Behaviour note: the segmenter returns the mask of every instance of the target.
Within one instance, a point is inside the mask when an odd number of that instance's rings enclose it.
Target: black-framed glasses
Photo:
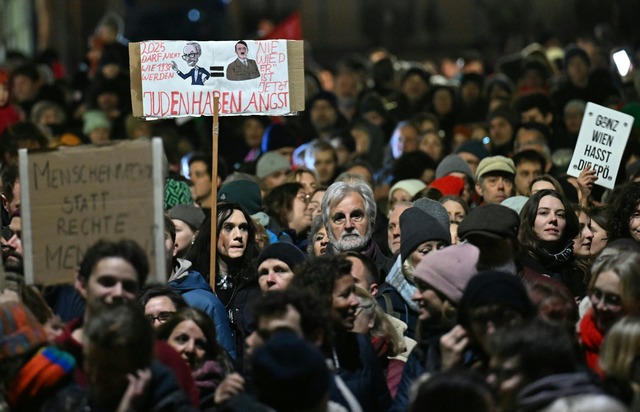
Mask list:
[[[198,57],[201,54],[197,53],[190,53],[186,54],[183,54],[182,57],[185,61],[186,60],[189,58],[193,59]]]
[[[173,316],[174,312],[161,312],[156,316],[154,316],[150,314],[145,315],[145,316],[149,321],[150,323],[154,323],[156,320],[161,323],[165,323],[167,321]]]

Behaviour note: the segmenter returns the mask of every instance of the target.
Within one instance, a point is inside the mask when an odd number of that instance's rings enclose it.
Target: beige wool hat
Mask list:
[[[477,168],[476,175],[476,180],[477,180],[484,175],[491,172],[500,172],[509,173],[515,175],[516,172],[515,167],[513,160],[506,157],[498,155],[485,158],[480,162]]]

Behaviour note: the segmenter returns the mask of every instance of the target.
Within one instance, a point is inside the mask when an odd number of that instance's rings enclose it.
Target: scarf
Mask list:
[[[556,262],[566,262],[573,257],[573,247],[574,243],[571,239],[559,252],[555,253],[548,252],[544,249],[540,248],[534,250],[535,255],[543,262],[548,262],[552,264]]]
[[[208,360],[199,368],[192,373],[196,387],[201,391],[210,391],[212,394],[223,379],[224,375],[221,366],[216,361]]]
[[[7,400],[9,404],[13,408],[20,409],[18,406],[23,402],[32,400],[41,393],[54,387],[66,376],[72,371],[75,366],[75,359],[69,354],[54,347],[44,347],[37,352],[22,368],[8,389]]]
[[[402,267],[401,258],[399,255],[396,261],[386,277],[385,281],[395,289],[396,289],[408,306],[415,312],[419,312],[419,305],[412,298],[416,290],[415,286],[409,283],[402,273]]]
[[[590,309],[584,316],[580,322],[580,338],[582,346],[584,350],[587,364],[590,368],[601,376],[603,376],[603,373],[598,364],[599,352],[603,341],[604,335],[597,327],[595,322],[593,309]]]
[[[379,336],[373,336],[370,340],[376,354],[379,359],[384,360],[389,356],[389,351],[391,350],[391,346],[389,342],[385,337]]]

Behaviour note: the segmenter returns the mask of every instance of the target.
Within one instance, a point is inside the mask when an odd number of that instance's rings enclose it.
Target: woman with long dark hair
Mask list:
[[[261,294],[259,286],[255,262],[259,251],[254,224],[250,216],[240,205],[232,203],[218,203],[217,208],[216,254],[215,293],[226,308],[229,319],[236,343],[237,364],[242,366],[242,357],[245,337],[250,333],[252,321],[250,303]],[[205,220],[186,258],[193,263],[193,269],[199,272],[209,281],[210,275],[210,224]]]
[[[518,240],[521,246],[521,253],[519,259],[526,276],[533,276],[546,275],[557,281],[562,283],[570,289],[574,296],[584,296],[586,289],[584,277],[579,275],[573,266],[574,256],[574,238],[579,234],[579,221],[568,200],[561,194],[555,191],[544,189],[533,194],[525,204],[520,214],[520,225]]]

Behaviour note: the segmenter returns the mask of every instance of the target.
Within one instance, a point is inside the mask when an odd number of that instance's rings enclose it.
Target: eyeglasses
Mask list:
[[[611,307],[619,307],[622,305],[620,296],[616,294],[608,293],[604,292],[597,288],[593,288],[591,295],[591,299],[593,306],[598,305],[601,301],[604,306]]]
[[[308,194],[304,193],[300,193],[296,195],[296,198],[308,204],[311,198],[312,197]]]
[[[156,316],[154,316],[150,314],[144,316],[148,319],[150,323],[154,323],[156,320],[161,323],[165,323],[167,321],[173,316],[174,312],[161,312]]]
[[[201,54],[197,53],[190,53],[186,54],[183,54],[182,57],[185,61],[186,60],[189,58],[193,59],[198,57]]]

